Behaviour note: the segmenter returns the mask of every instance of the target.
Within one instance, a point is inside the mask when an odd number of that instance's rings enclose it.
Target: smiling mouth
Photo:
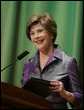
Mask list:
[[[43,39],[42,40],[38,40],[34,42],[37,44],[40,44],[45,40]]]

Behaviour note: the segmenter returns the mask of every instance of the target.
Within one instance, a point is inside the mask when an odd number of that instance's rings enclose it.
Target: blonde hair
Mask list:
[[[57,36],[57,26],[56,22],[55,22],[50,14],[46,13],[44,15],[38,14],[33,15],[28,22],[26,28],[26,32],[27,36],[31,41],[30,34],[31,26],[35,24],[36,24],[40,23],[48,32],[48,33],[52,34],[53,38],[53,43],[54,43]]]

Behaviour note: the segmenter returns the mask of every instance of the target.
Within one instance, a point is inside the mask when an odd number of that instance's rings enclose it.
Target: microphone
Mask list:
[[[20,60],[28,54],[30,53],[27,51],[25,51],[22,53],[18,56],[17,55],[18,60]]]
[[[3,71],[10,66],[19,60],[20,60],[26,56],[26,55],[30,53],[27,51],[25,51],[18,56],[16,57],[18,58],[11,62],[11,63],[1,70],[1,73]]]

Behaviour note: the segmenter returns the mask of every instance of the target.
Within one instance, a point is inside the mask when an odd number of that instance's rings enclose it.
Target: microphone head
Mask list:
[[[30,53],[27,51],[25,51],[22,53],[18,56],[17,55],[18,60],[20,60],[28,54]]]

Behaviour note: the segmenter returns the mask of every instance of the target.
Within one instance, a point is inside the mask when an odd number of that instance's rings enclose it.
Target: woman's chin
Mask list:
[[[43,50],[44,48],[44,46],[40,45],[39,46],[35,46],[40,50]]]

